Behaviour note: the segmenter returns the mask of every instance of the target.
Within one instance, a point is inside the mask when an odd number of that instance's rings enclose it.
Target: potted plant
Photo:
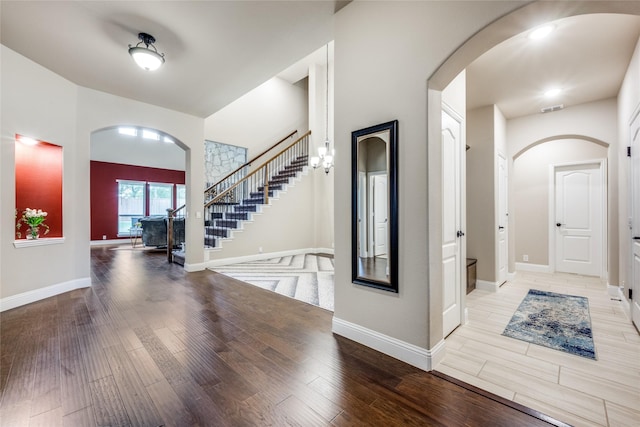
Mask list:
[[[40,227],[45,228],[44,235],[46,235],[49,231],[49,227],[44,222],[48,213],[43,211],[40,209],[36,209],[26,208],[23,212],[21,217],[17,220],[16,227],[17,231],[16,234],[19,239],[23,236],[20,231],[23,223],[27,225],[28,229],[26,235],[27,239],[39,239],[39,231]]]

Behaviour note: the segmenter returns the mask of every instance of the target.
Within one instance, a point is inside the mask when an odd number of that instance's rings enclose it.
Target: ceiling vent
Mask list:
[[[541,113],[545,113],[552,112],[560,110],[564,108],[564,105],[562,104],[552,106],[544,107],[541,109]]]

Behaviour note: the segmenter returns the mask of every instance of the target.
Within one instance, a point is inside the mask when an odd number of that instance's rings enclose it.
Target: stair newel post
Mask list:
[[[264,168],[264,189],[263,187],[264,195],[264,205],[268,204],[269,194],[269,173],[268,168],[269,162],[266,162]]]
[[[173,253],[172,249],[174,244],[173,239],[173,211],[172,209],[167,209],[167,257],[169,263],[173,262]]]

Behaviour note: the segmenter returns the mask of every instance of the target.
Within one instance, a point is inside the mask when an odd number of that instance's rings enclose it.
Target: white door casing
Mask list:
[[[358,172],[358,198],[359,196],[358,205],[358,234],[359,256],[365,258],[368,256],[368,247],[367,230],[368,226],[367,207],[367,180],[365,172]]]
[[[604,234],[606,230],[605,223],[605,209],[604,161],[598,162],[559,166],[554,167],[555,174],[553,179],[555,199],[554,207],[555,213],[550,219],[551,226],[554,230],[555,252],[555,271],[573,273],[594,276],[604,277],[603,257],[605,242]]]
[[[508,215],[507,184],[508,180],[507,161],[505,157],[499,153],[498,156],[498,183],[497,236],[497,272],[496,277],[498,285],[502,284],[507,281],[508,259]]]
[[[387,255],[388,235],[388,200],[387,193],[388,189],[387,180],[387,174],[382,175],[376,175],[372,176],[373,186],[374,224],[375,229],[374,234],[374,256]]]
[[[631,149],[630,174],[631,182],[629,190],[630,194],[631,222],[630,238],[631,242],[631,281],[630,288],[632,292],[631,301],[631,313],[632,321],[640,330],[640,108],[632,118],[630,126],[630,151]]]
[[[463,262],[464,250],[464,235],[462,231],[462,196],[463,192],[462,159],[463,150],[465,146],[462,119],[452,110],[443,103],[442,120],[442,243],[443,305],[443,333],[445,337],[463,322],[464,307],[461,300],[462,290],[466,285],[466,277],[461,270],[467,265]]]

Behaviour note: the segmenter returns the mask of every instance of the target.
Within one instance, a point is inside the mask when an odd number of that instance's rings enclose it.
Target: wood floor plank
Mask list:
[[[131,424],[118,389],[118,387],[112,376],[106,376],[90,382],[89,384],[92,396],[93,408],[97,426],[130,426]]]
[[[136,369],[129,359],[127,354],[122,346],[115,346],[105,349],[106,355],[113,374],[113,378],[115,382],[126,410],[126,412],[132,425],[149,426],[159,426],[163,424],[162,419],[155,406],[149,396],[144,385],[138,376]]]
[[[91,286],[0,313],[0,376],[2,425],[125,426],[303,426],[409,426],[413,425],[480,426],[540,426],[541,420],[488,396],[408,365],[332,333],[332,313],[252,286],[210,271],[188,273],[180,266],[167,263],[165,253],[108,246],[91,248]],[[616,420],[634,419],[634,412],[610,405]],[[619,337],[606,341],[607,347],[634,341]],[[522,298],[517,291],[512,299]]]

